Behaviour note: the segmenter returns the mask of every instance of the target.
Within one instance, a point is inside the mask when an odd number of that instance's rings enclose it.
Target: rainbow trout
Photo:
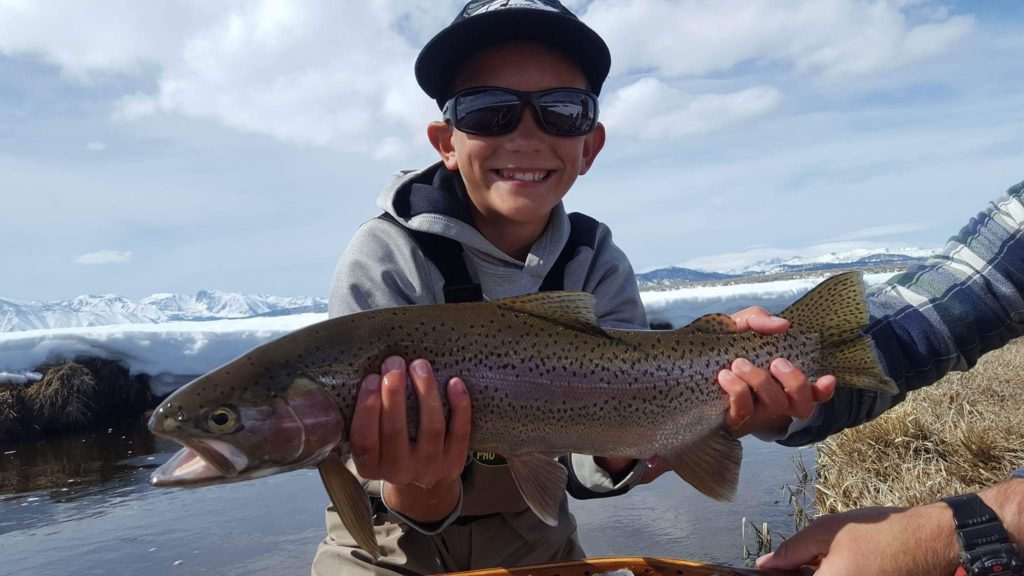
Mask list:
[[[740,356],[763,368],[778,356],[791,360],[812,380],[829,373],[841,384],[895,394],[895,384],[883,373],[870,340],[860,332],[868,320],[861,274],[848,272],[826,280],[782,313],[792,328],[779,336],[737,331],[729,315],[711,314],[675,331],[616,330],[599,327],[594,314],[592,294],[547,292],[489,302],[414,306],[361,312],[311,325],[263,345],[182,387],[159,406],[148,423],[152,432],[186,446],[151,476],[154,486],[191,486],[245,480],[305,467],[319,467],[331,499],[353,537],[366,551],[378,555],[366,493],[342,461],[348,455],[347,424],[351,422],[361,381],[390,355],[429,359],[437,375],[442,399],[446,400],[445,383],[454,375],[464,378],[472,403],[471,449],[503,455],[526,502],[541,519],[553,525],[565,491],[566,471],[553,457],[568,452],[635,459],[662,456],[682,478],[713,499],[729,499],[736,492],[742,445],[728,433],[723,420],[728,400],[716,381],[718,372]],[[415,436],[418,409],[410,386],[408,415],[410,435]]]

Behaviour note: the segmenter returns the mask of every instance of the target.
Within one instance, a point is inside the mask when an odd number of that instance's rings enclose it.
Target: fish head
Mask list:
[[[168,397],[153,413],[149,422],[150,431],[157,436],[174,440],[185,447],[152,474],[150,481],[155,487],[194,486],[246,480],[315,465],[341,443],[344,430],[344,418],[336,403],[320,383],[283,364],[272,370],[238,362],[220,368],[189,383]]]

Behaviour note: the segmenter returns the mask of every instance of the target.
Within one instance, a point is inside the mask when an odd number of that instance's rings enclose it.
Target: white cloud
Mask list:
[[[85,148],[89,151],[94,152],[101,152],[107,149],[107,144],[101,141],[91,141],[86,144]]]
[[[301,145],[334,147],[376,158],[401,158],[422,141],[423,126],[439,114],[433,102],[420,92],[412,73],[417,50],[455,14],[464,1],[369,0],[357,3],[328,0],[255,0],[244,2],[98,0],[88,3],[35,0],[0,3],[0,54],[33,55],[58,66],[66,77],[83,82],[108,73],[153,77],[153,89],[120,97],[115,109],[116,117],[131,121],[165,113],[195,118]],[[718,129],[761,114],[777,106],[781,96],[775,88],[734,86],[730,94],[675,93],[669,78],[724,72],[746,62],[782,63],[795,69],[829,78],[846,78],[896,68],[947,50],[971,31],[975,22],[969,16],[950,16],[940,3],[925,1],[794,0],[786,3],[742,0],[641,0],[625,3],[618,0],[575,0],[569,3],[607,39],[614,56],[613,75],[640,70],[652,76],[622,90],[608,106],[609,121],[629,126],[626,132],[645,138],[670,138]],[[660,115],[640,121],[628,119],[629,99],[659,103]]]
[[[131,262],[134,254],[130,251],[103,250],[81,255],[75,259],[75,263],[83,265],[95,265],[118,264]]]
[[[139,3],[121,0],[105,0],[85,6],[43,0],[29,3],[0,5],[0,54],[31,54],[58,65],[65,76],[88,82],[97,73],[156,73],[155,90],[125,95],[116,106],[117,118],[136,119],[163,113],[215,121],[234,129],[268,135],[286,142],[372,152],[390,137],[408,141],[411,133],[420,134],[426,122],[438,115],[435,104],[420,91],[413,78],[413,62],[428,30],[439,30],[455,11],[457,2],[432,2],[430,6],[387,0],[360,2],[269,0],[225,4],[200,1]]]
[[[925,223],[899,223],[895,224],[868,227],[850,231],[836,236],[830,240],[836,241],[853,240],[868,238],[873,238],[904,235],[909,233],[925,231],[934,228],[934,225]]]
[[[654,77],[647,77],[621,89],[611,95],[603,109],[603,122],[618,133],[628,134],[647,139],[676,138],[687,135],[714,131],[763,114],[777,107],[782,99],[780,92],[772,87],[760,86],[732,93],[690,95],[669,86]]]
[[[643,0],[627,3],[616,0],[596,0],[589,6],[585,20],[605,38],[614,54],[613,73],[623,74],[629,71],[652,71],[663,76],[694,76],[729,70],[745,62],[781,62],[800,70],[835,78],[848,77],[894,69],[947,50],[973,30],[974,18],[967,16],[951,16],[927,2],[840,0],[802,0],[787,2],[740,0],[699,1],[695,0]]]

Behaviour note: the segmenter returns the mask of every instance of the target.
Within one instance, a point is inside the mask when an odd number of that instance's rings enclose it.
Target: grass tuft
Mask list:
[[[977,490],[1001,481],[1024,463],[1024,430],[1018,425],[1024,417],[1024,338],[986,355],[969,372],[950,374],[932,386],[910,393],[907,400],[872,422],[837,434],[818,445],[816,505],[822,514],[844,511],[865,506],[911,506],[931,502],[948,495]]]

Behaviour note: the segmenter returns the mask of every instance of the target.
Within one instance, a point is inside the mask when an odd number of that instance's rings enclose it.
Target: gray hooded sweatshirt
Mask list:
[[[469,201],[460,175],[437,164],[420,171],[398,172],[377,203],[398,222],[373,218],[360,226],[337,265],[330,292],[329,315],[333,317],[371,309],[444,302],[444,278],[403,227],[455,239],[462,245],[466,267],[487,301],[537,292],[568,239],[571,224],[561,202],[552,211],[548,225],[523,262],[500,251],[474,227]],[[377,517],[377,533],[384,557],[374,565],[356,549],[332,508],[327,511],[328,536],[318,551],[312,572],[327,573],[343,568],[347,573],[438,572],[569,559],[583,556],[576,539],[575,521],[564,502],[557,527],[548,527],[528,509],[500,456],[471,454],[463,475],[463,498],[448,519],[426,527],[389,510]],[[594,247],[581,246],[565,266],[564,290],[589,292],[596,297],[596,314],[600,325],[617,328],[647,329],[646,318],[632,268],[624,253],[613,243],[609,227],[599,223]],[[645,468],[641,462],[623,479],[616,482],[588,456],[574,455],[561,459],[570,471],[570,493],[585,498],[622,494],[638,482]],[[379,483],[365,482],[369,494],[379,496]]]

